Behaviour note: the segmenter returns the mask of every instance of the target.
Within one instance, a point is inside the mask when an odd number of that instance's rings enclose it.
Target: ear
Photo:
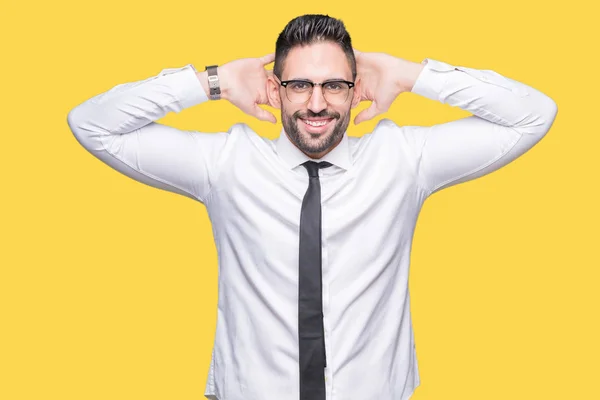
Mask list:
[[[281,109],[280,86],[273,76],[274,75],[270,74],[267,79],[267,94],[269,102],[274,108]]]
[[[359,105],[359,104],[361,100],[361,79],[359,76],[356,81],[356,83],[353,89],[354,89],[354,93],[353,95],[351,108],[354,108]]]

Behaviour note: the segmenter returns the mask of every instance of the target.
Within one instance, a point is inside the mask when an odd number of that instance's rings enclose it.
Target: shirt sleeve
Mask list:
[[[228,132],[211,133],[181,130],[155,122],[170,112],[178,113],[186,108],[205,102],[208,98],[196,75],[196,71],[192,64],[179,68],[164,69],[157,75],[144,80],[120,84],[107,91],[89,99],[71,110],[67,118],[68,125],[78,142],[90,153],[109,166],[129,177],[145,184],[204,202],[216,177],[216,167],[218,158],[228,139]]]
[[[404,131],[413,145],[417,154],[417,179],[428,196],[439,190],[486,175],[506,165],[526,152],[544,137],[552,125],[557,113],[557,105],[551,98],[536,89],[492,71],[452,65],[427,57],[423,62],[424,66],[413,87],[412,92],[442,103],[468,111],[473,115],[457,120],[427,127],[421,126],[404,127]]]

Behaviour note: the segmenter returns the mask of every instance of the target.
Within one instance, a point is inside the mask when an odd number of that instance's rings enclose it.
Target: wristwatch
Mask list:
[[[208,73],[208,80],[210,92],[209,96],[211,100],[219,100],[221,97],[221,93],[218,75],[217,70],[218,65],[213,65],[209,66],[206,66],[206,70]]]

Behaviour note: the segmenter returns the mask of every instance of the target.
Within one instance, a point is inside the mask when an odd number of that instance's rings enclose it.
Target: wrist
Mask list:
[[[207,97],[210,99],[210,90],[208,82],[208,75],[207,71],[198,71],[197,73],[196,71],[196,76],[198,79]]]
[[[226,68],[223,66],[217,66],[217,73],[219,85],[220,94],[220,98],[228,100],[228,96],[229,92],[227,84],[229,82],[229,78],[227,77]],[[196,76],[200,82],[205,93],[208,98],[211,99],[210,94],[210,88],[208,76],[208,70],[196,72]]]
[[[399,75],[397,81],[397,85],[402,91],[411,92],[413,88],[415,83],[424,67],[423,64],[410,61],[403,59],[399,59],[399,69],[398,67]]]
[[[229,100],[229,84],[231,81],[230,77],[229,77],[227,64],[217,66],[217,73],[219,77],[221,96],[222,99]]]

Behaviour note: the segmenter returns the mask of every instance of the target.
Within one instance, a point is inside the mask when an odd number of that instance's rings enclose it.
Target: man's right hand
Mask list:
[[[272,106],[267,95],[267,78],[273,74],[272,70],[268,70],[264,67],[268,64],[273,62],[275,58],[275,52],[258,58],[245,58],[232,61],[217,67],[221,90],[221,98],[229,101],[245,113],[253,116],[261,120],[268,121],[275,123],[278,122],[273,114],[259,107],[260,104]],[[207,71],[197,73],[206,92],[208,90]]]

